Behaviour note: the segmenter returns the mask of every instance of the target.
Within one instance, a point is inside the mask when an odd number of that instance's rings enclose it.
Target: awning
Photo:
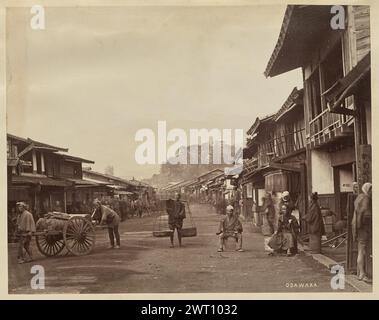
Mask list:
[[[253,137],[252,138],[252,139],[255,137],[254,134],[259,132],[258,130],[261,125],[268,125],[272,124],[275,116],[275,114],[271,114],[263,117],[260,119],[258,116],[256,119],[252,126],[251,126],[247,132],[248,135]]]
[[[126,188],[126,187],[118,185],[107,185],[107,187],[115,190],[125,190]]]
[[[275,122],[281,121],[285,121],[288,119],[292,119],[294,113],[296,112],[304,113],[303,104],[303,94],[304,90],[302,89],[298,90],[296,86],[290,94],[283,105],[275,115]]]
[[[359,86],[362,82],[370,79],[370,72],[371,68],[370,57],[370,52],[364,57],[363,57],[353,69],[344,77],[338,80],[333,86],[323,93],[328,103],[331,112],[345,114],[354,114],[354,111],[346,108],[342,106],[345,99],[355,93]]]
[[[48,146],[42,145],[36,145],[33,143],[32,143],[29,145],[18,154],[18,157],[21,157],[29,152],[33,150],[46,151],[55,152],[60,151],[60,149],[55,147]]]
[[[46,186],[50,186],[65,187],[72,186],[72,183],[66,180],[57,179],[53,179],[48,177],[30,176],[24,176],[12,175],[12,184],[19,184],[17,185],[24,184],[28,184]]]
[[[104,186],[112,184],[113,183],[108,183],[103,181],[95,180],[97,179],[84,178],[83,180],[90,183],[94,183],[95,184]]]
[[[86,186],[97,186],[102,185],[104,184],[100,184],[93,181],[86,180],[80,179],[66,178],[66,180],[67,180],[75,184],[75,185]]]
[[[91,160],[86,159],[79,157],[69,155],[60,153],[57,153],[57,155],[59,155],[63,157],[66,161],[77,162],[92,164],[96,163],[95,162]]]
[[[134,193],[132,192],[117,190],[116,189],[114,193],[117,195],[134,195]]]

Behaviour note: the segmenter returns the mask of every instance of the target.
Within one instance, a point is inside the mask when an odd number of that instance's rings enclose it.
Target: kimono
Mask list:
[[[17,229],[19,237],[18,259],[24,260],[25,258],[24,249],[28,254],[30,259],[32,259],[32,253],[30,247],[31,240],[32,236],[32,233],[36,231],[36,227],[33,216],[29,211],[25,210],[17,217]]]
[[[23,234],[28,233],[35,232],[36,230],[36,228],[33,216],[29,211],[25,210],[17,217],[17,226],[19,233]]]
[[[226,236],[230,236],[235,234],[236,233],[242,233],[243,230],[242,225],[240,221],[236,215],[234,215],[231,217],[227,216],[220,221],[219,230],[219,232],[221,232]]]
[[[237,215],[233,215],[232,217],[227,216],[220,221],[219,230],[218,235],[219,233],[219,247],[221,251],[223,250],[224,242],[228,237],[233,237],[236,239],[237,243],[237,248],[235,249],[239,250],[242,249],[242,236],[243,228],[241,223]]]
[[[166,206],[167,208],[168,218],[168,222],[170,230],[178,229],[182,229],[183,225],[183,221],[186,217],[184,204],[180,201],[167,200]]]
[[[278,229],[277,233],[273,235],[269,242],[269,246],[276,251],[283,251],[291,250],[291,253],[297,253],[297,237],[299,233],[300,228],[298,223],[296,217],[290,214],[291,215],[280,215],[278,223]]]
[[[325,234],[325,229],[320,207],[319,206],[316,201],[312,201],[310,205],[308,214],[304,217],[305,221],[308,223],[308,227],[309,233],[318,235],[322,236],[321,235]]]
[[[324,233],[325,235],[325,229],[323,220],[320,207],[316,201],[312,200],[309,208],[309,212],[305,215],[304,220],[308,223],[309,237],[309,244],[310,248],[313,253],[321,253],[321,238]]]

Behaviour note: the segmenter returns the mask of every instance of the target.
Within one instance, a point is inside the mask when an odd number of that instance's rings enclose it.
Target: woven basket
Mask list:
[[[180,233],[182,237],[193,237],[197,236],[197,228],[195,227],[187,227],[189,228],[185,228],[181,229]]]
[[[153,236],[156,237],[170,237],[173,233],[173,231],[171,230],[155,230],[157,231],[153,231]]]

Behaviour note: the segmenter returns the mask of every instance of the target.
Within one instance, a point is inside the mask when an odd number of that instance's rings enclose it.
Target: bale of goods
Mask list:
[[[37,231],[62,231],[66,222],[66,220],[64,220],[52,217],[49,217],[45,218],[41,218],[37,221],[36,226]]]
[[[59,212],[57,212],[53,211],[55,212],[50,212],[45,215],[44,217],[48,219],[52,218],[59,219],[68,220],[70,218],[70,214]]]

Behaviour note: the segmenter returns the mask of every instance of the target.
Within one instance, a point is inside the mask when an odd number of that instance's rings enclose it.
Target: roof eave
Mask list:
[[[330,23],[330,10],[331,6],[327,5],[288,5],[284,16],[283,21],[277,42],[263,74],[267,77],[272,77],[302,67],[308,60],[319,44],[321,39],[325,38],[327,32],[331,32]],[[304,24],[308,25],[304,29]]]
[[[264,72],[265,77],[271,77],[275,75],[277,74],[272,74],[272,70],[275,62],[279,55],[281,49],[284,43],[284,39],[287,33],[287,31],[294,7],[293,5],[288,5],[285,12],[281,28],[277,42],[268,62],[268,63]]]

